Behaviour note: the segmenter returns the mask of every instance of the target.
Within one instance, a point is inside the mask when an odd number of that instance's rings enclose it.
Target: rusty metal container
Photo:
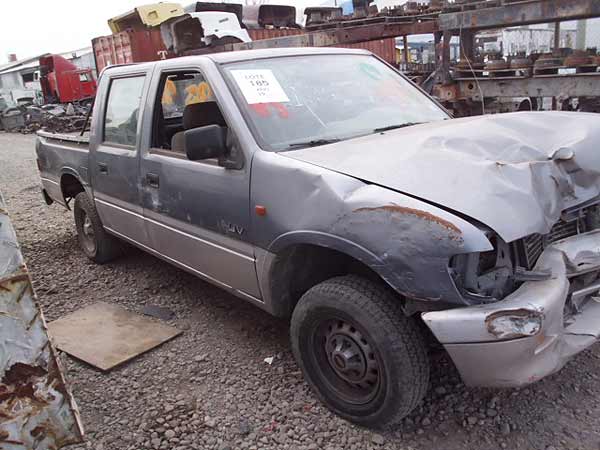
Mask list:
[[[265,4],[251,5],[246,4],[243,8],[242,17],[243,25],[249,29],[274,27],[275,28],[292,28],[297,26],[296,21],[296,9],[294,6]]]
[[[55,449],[82,441],[83,432],[76,405],[66,385],[57,357],[47,334],[46,324],[39,306],[11,224],[8,216],[3,198],[0,193],[0,450]]]
[[[502,59],[489,60],[486,64],[485,66],[485,70],[505,70],[509,68],[509,63],[508,65],[507,61],[502,58]]]
[[[582,50],[574,50],[572,54],[566,57],[564,61],[564,65],[569,68],[576,68],[582,66],[589,66],[596,65],[595,57]]]
[[[344,48],[359,48],[368,50],[377,55],[392,65],[397,65],[396,46],[394,38],[387,38],[371,41],[361,42],[341,46]]]
[[[167,51],[163,43],[159,28],[146,31],[126,31],[111,35],[94,38],[92,44],[98,73],[107,66],[114,64],[122,64],[138,62],[155,61],[172,57]],[[376,54],[391,64],[397,65],[395,39],[390,38],[376,40],[343,45],[344,48],[360,48],[368,50]],[[298,28],[258,28],[247,30],[252,40],[262,40],[302,34],[306,31]]]
[[[145,31],[125,31],[110,35],[94,38],[92,44],[96,66],[98,73],[108,65],[132,63],[137,62],[157,61],[168,57],[159,28],[153,28]]]
[[[253,29],[249,29],[247,30],[252,40],[262,40],[294,35],[303,34],[304,32],[302,29],[290,28],[277,29],[273,28],[272,29],[262,28],[257,28]]]
[[[381,39],[344,45],[339,47],[348,48],[359,48],[368,50],[379,56],[390,64],[397,65],[396,48],[395,38],[387,38],[385,39]],[[300,29],[285,28],[283,29],[248,29],[248,32],[252,40],[260,40],[277,38],[285,36],[304,34],[307,31]]]
[[[530,58],[525,56],[516,56],[518,57],[513,57],[510,61],[510,68],[513,69],[526,69],[531,68],[533,64]]]

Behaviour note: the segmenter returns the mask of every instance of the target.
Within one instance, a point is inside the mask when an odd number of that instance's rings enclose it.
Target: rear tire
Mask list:
[[[429,385],[429,364],[424,340],[415,321],[404,314],[399,301],[391,292],[380,285],[359,277],[351,275],[333,278],[315,286],[305,293],[294,310],[291,323],[291,337],[293,353],[307,381],[322,401],[334,412],[351,421],[365,426],[382,427],[395,424],[410,413],[424,397]]]
[[[104,229],[95,207],[92,201],[86,192],[81,192],[75,197],[74,208],[74,215],[79,244],[84,253],[93,261],[97,263],[102,264],[114,259],[121,254],[122,250],[120,243],[116,238],[108,234]]]

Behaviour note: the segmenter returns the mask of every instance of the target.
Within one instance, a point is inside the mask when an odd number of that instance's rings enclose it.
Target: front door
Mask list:
[[[202,74],[197,70],[164,71],[155,81],[158,94],[153,115],[153,135],[149,147],[142,153],[141,173],[143,211],[152,248],[171,261],[204,278],[256,300],[260,297],[255,267],[253,247],[249,241],[249,164],[241,165],[236,169],[221,167],[217,160],[192,161],[187,159],[183,145],[183,132],[188,129],[215,124],[226,127],[226,123],[210,87]],[[229,146],[236,147],[233,130],[227,129]]]
[[[117,235],[147,245],[148,239],[145,231],[142,208],[140,201],[138,185],[139,174],[138,139],[141,117],[142,100],[146,78],[145,73],[133,76],[121,77],[113,77],[108,81],[109,85],[108,95],[104,102],[98,102],[95,107],[103,110],[96,116],[104,118],[102,132],[92,138],[93,151],[90,156],[90,167],[96,207],[104,226],[111,232]]]

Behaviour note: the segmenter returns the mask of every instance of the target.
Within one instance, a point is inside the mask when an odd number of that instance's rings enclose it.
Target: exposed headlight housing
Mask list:
[[[493,302],[506,296],[515,288],[514,279],[514,269],[510,246],[494,233],[490,233],[488,238],[493,246],[493,250],[485,252],[480,252],[458,255],[453,257],[450,262],[451,273],[457,286],[467,300],[473,303]]]

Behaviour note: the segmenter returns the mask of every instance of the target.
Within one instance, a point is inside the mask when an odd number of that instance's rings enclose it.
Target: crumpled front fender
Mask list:
[[[334,249],[362,261],[378,274],[393,288],[402,295],[420,300],[439,301],[464,305],[465,301],[457,289],[449,272],[449,260],[453,255],[492,250],[492,246],[482,229],[450,212],[410,196],[316,166],[268,152],[257,152],[252,163],[252,204],[266,206],[266,215],[253,217],[252,230],[254,243],[271,254],[277,254],[292,245],[311,244]],[[257,271],[260,278],[271,269],[261,265]]]
[[[345,202],[346,212],[335,220],[330,229],[332,234],[341,236],[369,250],[379,258],[381,265],[378,269],[387,281],[399,292],[408,297],[424,300],[442,301],[460,304],[465,304],[449,273],[449,261],[452,256],[459,254],[492,250],[492,246],[482,230],[470,223],[442,209],[417,199],[373,185],[367,185],[348,196]]]

